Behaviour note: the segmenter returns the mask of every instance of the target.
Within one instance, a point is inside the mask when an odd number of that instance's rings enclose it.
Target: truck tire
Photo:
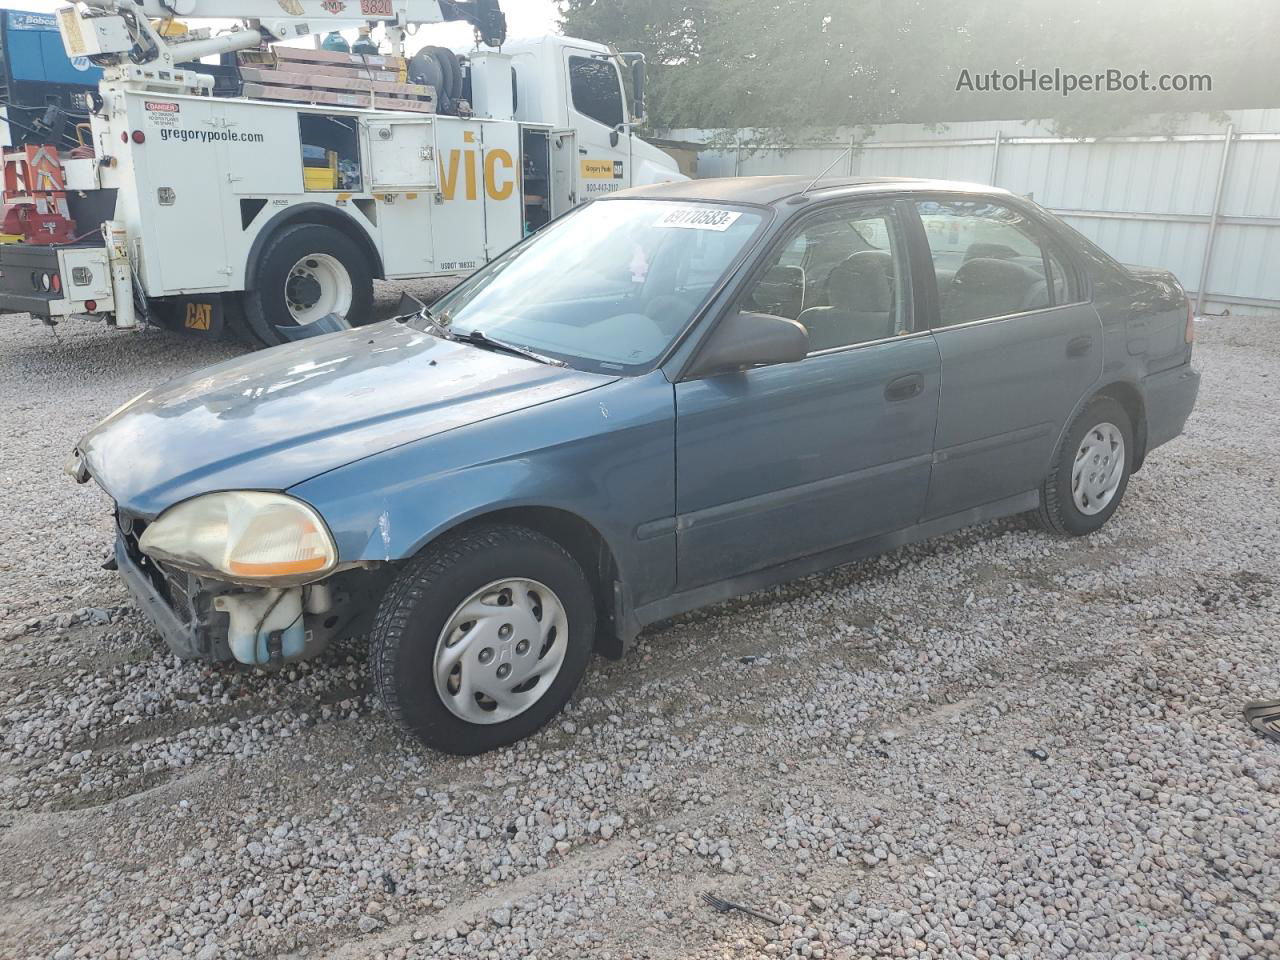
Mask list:
[[[1041,490],[1041,502],[1037,515],[1040,525],[1048,531],[1062,535],[1083,536],[1099,530],[1117,509],[1124,495],[1132,468],[1135,449],[1132,423],[1124,407],[1113,398],[1097,396],[1087,404],[1069,428]]]
[[[272,346],[300,339],[300,330],[331,313],[343,317],[342,326],[360,325],[370,317],[373,300],[372,270],[365,253],[356,242],[335,228],[319,224],[307,223],[286,226],[268,240],[262,252],[254,288],[245,292],[243,300],[246,325],[255,339],[263,345]]]
[[[590,658],[597,623],[593,593],[580,566],[557,542],[524,527],[496,523],[451,534],[419,553],[390,585],[380,605],[371,634],[371,670],[374,688],[391,718],[430,747],[454,755],[475,755],[515,742],[541,728],[563,707],[580,681]]]

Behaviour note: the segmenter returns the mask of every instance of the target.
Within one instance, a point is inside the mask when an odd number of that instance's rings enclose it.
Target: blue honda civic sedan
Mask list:
[[[369,634],[373,682],[390,715],[433,748],[468,755],[510,743],[542,727],[574,692],[594,651],[619,657],[644,625],[728,597],[972,524],[1027,510],[1054,534],[1084,536],[1106,524],[1149,452],[1180,433],[1197,397],[1192,318],[1183,289],[1167,271],[1124,267],[1038,206],[1003,191],[942,181],[773,178],[690,181],[624,191],[575,210],[499,257],[434,304],[389,321],[267,350],[200,371],[145,393],[101,423],[78,443],[67,470],[100,485],[116,503],[116,563],[136,600],[179,656],[267,666],[314,654],[335,637]]]

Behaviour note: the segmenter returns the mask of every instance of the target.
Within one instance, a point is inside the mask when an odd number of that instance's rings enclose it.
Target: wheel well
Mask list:
[[[1144,403],[1141,393],[1132,383],[1118,381],[1101,388],[1095,395],[1109,397],[1122,405],[1129,416],[1134,432],[1135,448],[1132,469],[1135,473],[1141,466],[1145,457],[1147,442],[1147,428]]]
[[[531,529],[558,543],[574,558],[586,575],[596,601],[598,625],[596,647],[599,652],[612,659],[620,658],[624,651],[614,623],[614,584],[618,577],[618,570],[611,550],[607,542],[591,524],[569,511],[546,507],[518,507],[499,510],[471,518],[449,532],[492,523],[507,523]]]
[[[384,279],[384,268],[380,254],[367,232],[360,227],[350,215],[333,207],[317,203],[304,203],[289,208],[279,213],[266,224],[255,239],[250,250],[246,278],[246,289],[252,289],[263,249],[273,236],[285,227],[306,224],[314,224],[332,227],[356,242],[368,258],[374,278]]]

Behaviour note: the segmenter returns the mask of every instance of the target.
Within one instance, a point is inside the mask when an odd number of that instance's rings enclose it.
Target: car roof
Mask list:
[[[803,193],[815,200],[850,195],[913,192],[979,193],[987,195],[1009,196],[1007,191],[987,185],[967,182],[895,177],[829,177],[816,180],[810,177],[791,175],[713,178],[660,183],[615,192],[602,199],[623,198],[668,199],[770,205],[778,204]]]

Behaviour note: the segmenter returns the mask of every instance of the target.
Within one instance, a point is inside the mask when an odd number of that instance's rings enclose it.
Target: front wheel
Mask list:
[[[1133,426],[1127,412],[1121,404],[1108,397],[1097,397],[1088,403],[1070,427],[1041,490],[1041,503],[1038,514],[1041,525],[1051,532],[1075,536],[1087,535],[1101,528],[1117,509],[1126,489],[1132,467],[1134,449]]]
[[[308,328],[324,321],[324,330],[353,326],[370,316],[373,299],[373,279],[367,256],[355,241],[333,227],[317,224],[298,224],[285,227],[269,240],[263,250],[254,289],[244,294],[244,315],[250,331],[266,347],[289,342],[305,336]]]
[[[429,746],[454,755],[474,755],[511,743],[538,730],[565,705],[586,670],[595,633],[595,604],[587,579],[574,559],[557,543],[531,530],[511,525],[492,525],[461,532],[427,548],[409,564],[389,588],[379,608],[372,635],[371,661],[374,687],[391,717]]]

